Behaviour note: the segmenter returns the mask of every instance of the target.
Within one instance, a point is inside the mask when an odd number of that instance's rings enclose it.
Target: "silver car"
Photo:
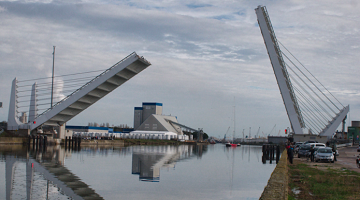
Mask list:
[[[319,148],[317,151],[317,152],[315,156],[315,160],[316,162],[321,161],[326,161],[334,163],[334,154],[331,148],[325,147],[327,148]]]

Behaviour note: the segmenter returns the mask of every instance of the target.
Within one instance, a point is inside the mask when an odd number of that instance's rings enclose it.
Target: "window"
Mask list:
[[[149,129],[149,124],[145,124],[145,129]]]
[[[153,124],[152,128],[153,130],[157,130],[157,124]]]

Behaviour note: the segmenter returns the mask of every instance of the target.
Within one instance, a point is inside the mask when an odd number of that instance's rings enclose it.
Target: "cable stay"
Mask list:
[[[309,71],[294,55],[279,41],[279,42],[285,49],[287,51],[291,54],[290,55],[294,57],[299,64],[300,62],[301,67],[302,65],[306,71],[310,74],[311,74],[312,77],[326,90],[339,104],[343,106],[341,107],[345,107],[326,87]],[[338,107],[335,104],[333,105],[336,107]]]
[[[340,124],[346,116],[349,111],[349,106],[344,107],[339,101],[286,47],[276,38],[266,7],[262,6],[258,6],[255,10],[258,20],[258,22],[270,60],[285,107],[294,134],[303,134],[303,128],[307,128],[310,133],[315,133],[326,136],[331,137]],[[279,43],[286,51],[286,53],[280,50]],[[299,69],[301,65],[304,69]],[[287,55],[288,52],[290,56]]]

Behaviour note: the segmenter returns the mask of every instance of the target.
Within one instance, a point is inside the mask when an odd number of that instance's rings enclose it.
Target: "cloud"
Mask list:
[[[83,125],[100,119],[111,124],[126,124],[133,126],[133,107],[138,106],[143,102],[150,101],[162,102],[164,106],[164,113],[178,116],[179,122],[194,128],[202,128],[211,135],[223,134],[229,125],[235,104],[237,111],[237,129],[261,126],[262,130],[271,130],[275,123],[279,127],[288,127],[289,123],[259,28],[254,10],[259,4],[266,5],[278,40],[292,52],[344,105],[351,104],[351,121],[359,118],[360,106],[357,102],[359,81],[357,77],[357,59],[360,49],[357,45],[360,27],[358,9],[359,5],[351,1],[336,2],[318,1],[286,1],[262,1],[258,2],[246,1],[199,1],[195,3],[191,1],[101,1],[89,0],[85,1],[0,1],[1,30],[0,35],[0,67],[2,71],[0,79],[0,98],[4,108],[0,109],[0,121],[7,119],[11,80],[16,77],[21,80],[43,77],[50,73],[52,68],[52,47],[56,46],[55,75],[83,72],[108,68],[135,50],[151,62],[151,66],[73,119],[68,123]]]

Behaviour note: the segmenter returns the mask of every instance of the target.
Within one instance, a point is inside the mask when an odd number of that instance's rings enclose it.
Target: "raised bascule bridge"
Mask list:
[[[273,69],[287,113],[293,134],[306,134],[308,133],[323,136],[331,137],[339,126],[342,121],[343,123],[342,130],[344,131],[346,117],[349,110],[349,105],[344,106],[318,80],[287,48],[278,41],[275,35],[267,10],[265,6],[258,6],[255,10],[257,16],[258,22],[264,41]],[[279,44],[286,50],[284,51],[281,50]]]
[[[16,77],[12,83],[8,120],[8,130],[18,130],[23,129],[33,131],[31,130],[41,129],[42,126],[63,126],[68,121],[102,98],[151,65],[151,63],[134,52],[129,55],[111,67],[107,69],[100,74],[96,76],[68,79],[70,82],[66,85],[70,87],[72,86],[79,87],[74,89],[68,89],[69,94],[61,98],[57,103],[49,106],[49,103],[38,103],[50,99],[46,98],[39,99],[42,90],[49,91],[49,86],[52,84],[47,82],[39,84],[35,83],[31,85],[31,90],[26,89],[20,90],[22,88],[26,88],[26,84],[32,80],[18,81]],[[23,114],[22,118],[17,116],[22,107],[29,107],[28,112],[22,112]],[[64,94],[64,84],[67,80],[61,80],[61,93]],[[46,106],[44,110],[41,114],[37,114],[39,110],[44,108],[44,104]],[[80,87],[79,86],[79,81],[86,82]],[[30,103],[30,105],[18,105],[22,103]],[[26,118],[27,115],[23,113],[28,113],[28,121]],[[24,99],[29,97],[31,101]],[[27,90],[30,94],[26,95]]]

